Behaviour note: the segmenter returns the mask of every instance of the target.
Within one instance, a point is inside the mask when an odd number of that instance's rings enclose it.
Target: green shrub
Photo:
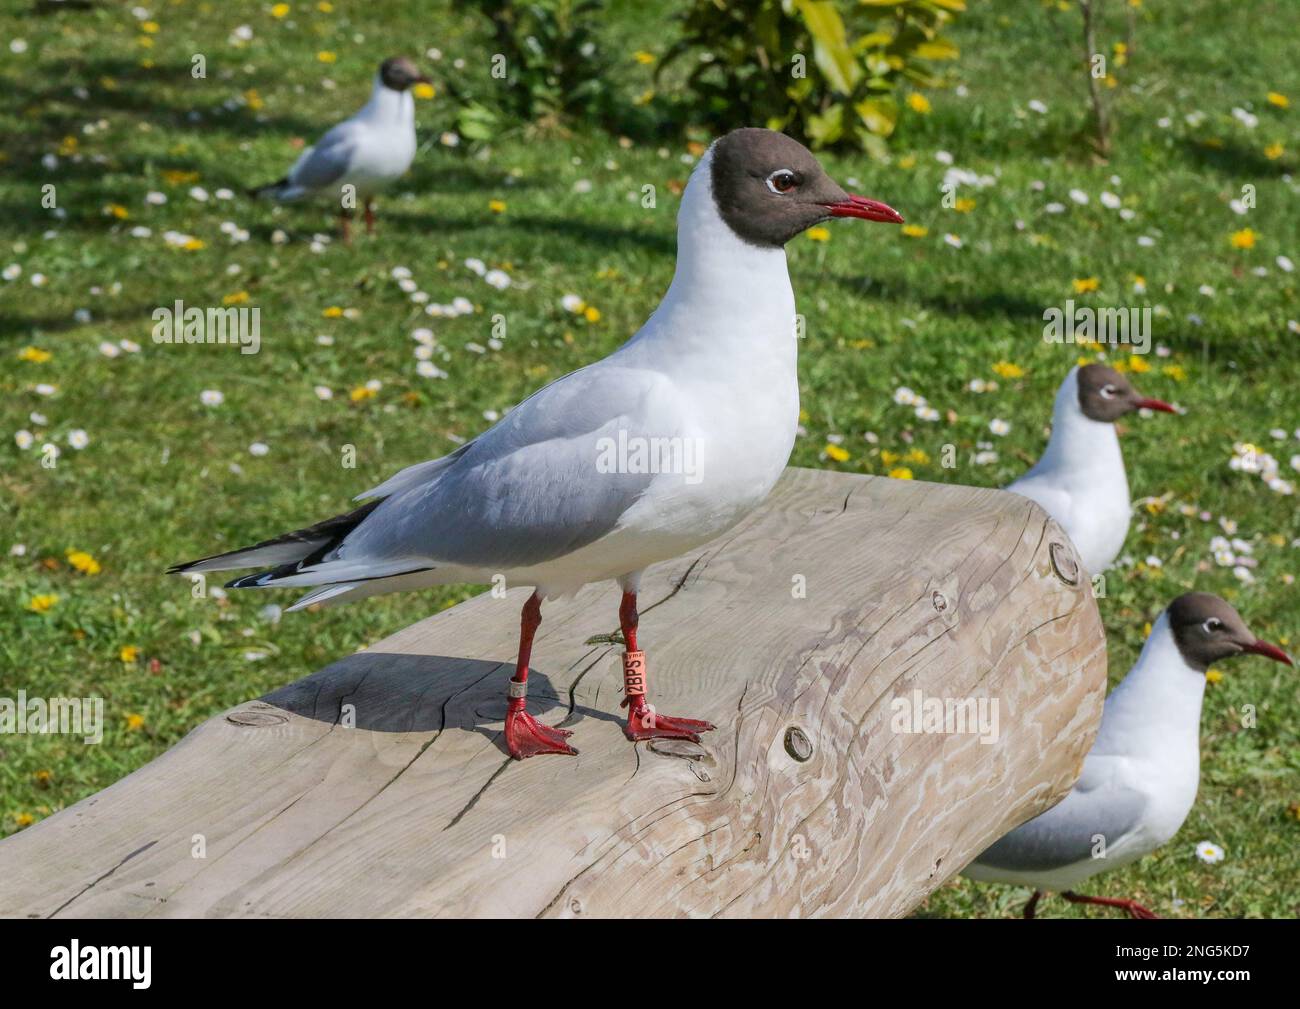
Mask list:
[[[932,64],[957,58],[959,49],[940,34],[956,12],[966,9],[962,0],[692,0],[683,17],[684,38],[666,52],[655,75],[658,84],[666,67],[689,57],[699,61],[688,73],[682,103],[688,112],[714,126],[763,125],[790,133],[816,148],[855,144],[880,158],[901,114],[898,93],[904,82],[916,90],[940,83]],[[912,101],[917,111],[928,111],[929,104],[918,91]]]
[[[492,31],[491,86],[474,93],[467,88],[449,87],[462,107],[457,126],[471,140],[487,140],[502,127],[503,117],[530,122],[557,123],[569,118],[605,118],[611,106],[610,63],[600,48],[597,33],[604,7],[602,0],[535,0],[526,4],[513,0],[473,0],[472,4],[490,23]]]

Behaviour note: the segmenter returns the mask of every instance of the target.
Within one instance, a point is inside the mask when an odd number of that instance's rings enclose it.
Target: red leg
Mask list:
[[[1024,909],[1023,914],[1023,919],[1034,919],[1037,905],[1040,899],[1043,895],[1043,891],[1035,890]]]
[[[521,631],[516,673],[509,683],[505,733],[506,743],[512,757],[521,760],[527,757],[547,753],[576,755],[578,751],[564,740],[573,733],[567,730],[550,727],[539,722],[526,712],[526,689],[532,643],[536,631],[541,622],[541,599],[535,592],[524,605],[521,615]]]
[[[1134,919],[1159,919],[1158,915],[1131,899],[1117,899],[1086,896],[1067,891],[1061,894],[1064,898],[1073,903],[1083,903],[1122,908]]]
[[[375,217],[372,199],[367,198],[364,211],[364,218],[368,235],[373,235],[375,226]]]
[[[645,653],[638,650],[636,634],[639,621],[636,604],[636,593],[624,591],[619,611],[620,623],[627,649],[624,655],[625,698],[621,706],[629,707],[628,723],[625,731],[628,738],[634,741],[656,738],[684,739],[700,742],[699,733],[715,729],[710,722],[692,719],[674,718],[658,714],[646,700],[646,672]]]

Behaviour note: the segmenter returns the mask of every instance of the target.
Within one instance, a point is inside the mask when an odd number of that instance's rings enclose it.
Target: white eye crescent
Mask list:
[[[1217,618],[1210,617],[1202,624],[1203,628],[1207,634],[1211,634],[1221,629],[1222,627],[1222,622]]]
[[[1105,385],[1100,391],[1101,396],[1106,399],[1113,399],[1117,394],[1117,390],[1115,386],[1111,385]]]
[[[798,183],[797,177],[793,171],[785,169],[772,172],[766,179],[766,185],[771,192],[778,195],[784,195],[791,191]]]

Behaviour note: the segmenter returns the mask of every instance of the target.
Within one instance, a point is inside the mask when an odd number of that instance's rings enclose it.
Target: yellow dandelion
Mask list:
[[[139,650],[138,646],[132,645],[124,645],[119,651],[119,658],[121,662],[128,664],[132,664],[136,662],[139,656]]]
[[[954,208],[958,213],[968,213],[976,207],[976,200],[969,198],[962,198],[955,201]]]
[[[327,64],[334,64],[337,60],[337,55],[334,51],[323,50],[317,52],[316,57],[319,62]]]
[[[60,597],[56,594],[48,593],[46,594],[38,594],[31,597],[28,602],[26,608],[32,612],[39,613],[46,613],[58,603]]]
[[[1072,280],[1075,293],[1085,293],[1094,292],[1099,289],[1099,278],[1094,276]]]
[[[35,818],[31,814],[23,812],[15,815],[15,823],[20,829],[28,827],[35,822]]]
[[[826,242],[830,240],[831,235],[829,229],[819,226],[808,229],[807,236],[810,240],[818,242]]]
[[[488,209],[495,214],[500,214],[505,212],[507,208],[507,204],[505,201],[498,199],[489,200]]]
[[[326,308],[322,312],[322,316],[326,318],[335,318],[342,317],[344,313],[343,309],[341,307],[332,305]]]
[[[881,460],[885,465],[889,466],[899,461],[902,457],[900,454],[888,449],[882,449],[879,454]]]
[[[128,731],[136,731],[142,728],[146,722],[142,715],[135,713],[129,713],[126,717],[126,727]]]
[[[271,15],[277,19],[281,19],[285,17],[289,14],[291,9],[289,4],[285,3],[278,3],[273,5],[270,11]]]
[[[330,14],[333,10],[333,5],[326,0],[322,0],[316,5],[319,12]]]
[[[126,207],[116,203],[110,203],[105,206],[104,211],[106,215],[112,216],[118,219],[125,219],[129,217],[129,212]]]
[[[244,98],[248,108],[254,111],[257,111],[263,108],[265,104],[257,90],[250,88],[244,92]]]
[[[904,236],[916,238],[925,237],[928,233],[928,229],[924,226],[908,224],[901,227],[901,232]]]
[[[915,167],[917,160],[915,155],[905,155],[899,159],[897,163],[899,168],[906,170],[908,170]]]
[[[20,351],[18,355],[21,360],[33,363],[44,363],[48,361],[52,358],[52,353],[46,350],[32,346],[27,346]]]
[[[1013,379],[1023,377],[1025,373],[1023,368],[1011,362],[1004,360],[1000,360],[992,366],[992,371],[1000,377],[1007,379]]]
[[[1289,107],[1289,101],[1288,97],[1278,92],[1270,91],[1266,95],[1268,103],[1276,107],[1283,108]]]
[[[1219,670],[1212,668],[1206,670],[1205,676],[1207,683],[1214,684],[1221,682],[1223,678],[1223,674]]]
[[[587,322],[591,324],[597,323],[601,318],[601,312],[595,306],[587,305],[583,311],[583,315]]]
[[[654,63],[656,58],[653,53],[643,50],[634,52],[633,57],[637,63],[644,65],[649,65]]]
[[[930,455],[922,449],[918,448],[913,448],[906,453],[904,458],[907,462],[924,465],[930,462]]]
[[[140,27],[143,32],[150,34],[155,34],[160,30],[160,26],[157,22],[150,20],[143,22]]]
[[[1135,355],[1131,355],[1128,359],[1128,364],[1129,370],[1135,373],[1145,373],[1150,372],[1151,368],[1144,358]]]
[[[1263,149],[1264,155],[1271,160],[1276,160],[1282,157],[1285,152],[1285,148],[1280,141],[1276,141]]]
[[[201,240],[196,238],[190,238],[183,244],[182,248],[187,251],[195,251],[203,249],[205,247],[205,243]]]
[[[42,769],[35,772],[33,776],[38,784],[45,785],[49,783],[52,779],[52,772],[47,769]]]
[[[845,449],[839,445],[828,443],[824,449],[826,456],[838,463],[842,463],[850,460],[850,453]]]
[[[913,479],[913,473],[911,469],[906,467],[897,467],[889,471],[887,475],[891,478],[905,480],[909,480]]]
[[[1234,249],[1251,249],[1255,246],[1258,235],[1253,229],[1248,227],[1232,233],[1230,237],[1230,243]]]
[[[88,575],[94,575],[100,573],[102,565],[88,552],[72,549],[68,549],[65,554],[68,564],[81,573]]]
[[[930,113],[932,108],[931,104],[927,98],[918,92],[913,92],[908,95],[906,100],[909,107],[915,112],[922,115],[926,115]]]
[[[1162,367],[1161,372],[1164,375],[1178,382],[1186,381],[1187,373],[1183,366],[1175,364],[1170,364]]]
[[[365,386],[357,386],[350,391],[349,397],[352,402],[358,402],[373,398],[376,394],[376,390]]]
[[[241,290],[224,296],[222,300],[223,305],[234,305],[247,303],[250,299],[249,293],[245,290]]]
[[[436,97],[436,90],[433,85],[426,82],[419,82],[411,90],[414,97],[423,100],[430,100]]]

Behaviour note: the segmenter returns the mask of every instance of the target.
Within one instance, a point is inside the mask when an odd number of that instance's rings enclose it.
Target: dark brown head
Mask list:
[[[1215,662],[1244,653],[1259,654],[1292,666],[1291,659],[1279,647],[1255,638],[1235,609],[1224,600],[1212,594],[1192,592],[1175,599],[1166,611],[1173,636],[1184,659],[1191,668],[1203,673]]]
[[[714,201],[722,218],[734,233],[748,243],[766,248],[780,247],[811,226],[835,217],[850,217],[901,224],[903,218],[885,204],[848,194],[826,174],[812,154],[800,143],[778,132],[756,128],[736,129],[718,140],[712,148],[711,182]]]
[[[431,83],[428,78],[421,74],[413,62],[405,57],[394,57],[386,60],[380,65],[379,74],[381,80],[385,87],[398,92],[404,91],[418,83]]]
[[[1086,418],[1102,422],[1112,422],[1129,413],[1142,408],[1172,413],[1178,412],[1171,405],[1161,400],[1142,397],[1122,374],[1110,367],[1100,364],[1090,364],[1079,367],[1077,375],[1079,405]]]

